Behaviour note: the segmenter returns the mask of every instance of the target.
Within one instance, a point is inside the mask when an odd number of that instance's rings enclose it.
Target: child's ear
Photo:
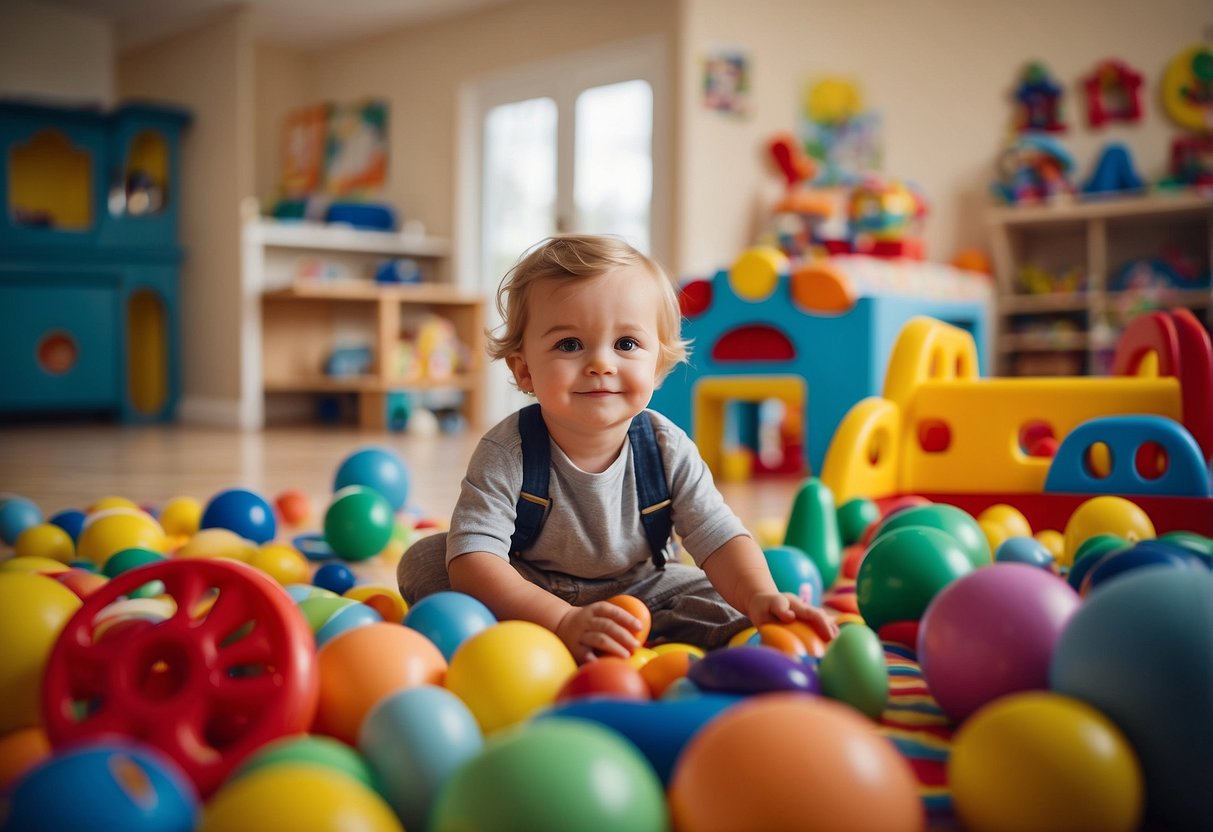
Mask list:
[[[534,388],[533,380],[528,365],[523,356],[519,353],[514,353],[506,357],[506,362],[514,377],[516,386],[524,393],[534,393]]]

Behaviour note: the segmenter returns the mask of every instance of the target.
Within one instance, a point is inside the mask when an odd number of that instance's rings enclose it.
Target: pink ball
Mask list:
[[[952,720],[958,723],[993,699],[1015,692],[1047,688],[1050,662],[1057,640],[1081,601],[1077,593],[1063,580],[1049,572],[1027,564],[1008,562],[986,565],[950,583],[933,598],[921,619],[917,645],[919,662],[931,694]]]

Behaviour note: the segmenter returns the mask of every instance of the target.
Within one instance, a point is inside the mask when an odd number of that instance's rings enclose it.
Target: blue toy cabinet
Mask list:
[[[126,421],[171,419],[178,399],[179,272],[182,255],[178,237],[181,135],[190,118],[184,110],[152,105],[127,105],[110,113],[0,101],[0,198],[0,417],[51,412],[104,412]]]

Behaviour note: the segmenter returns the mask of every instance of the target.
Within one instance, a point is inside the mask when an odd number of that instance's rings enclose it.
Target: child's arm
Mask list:
[[[487,552],[471,552],[453,558],[447,566],[452,588],[481,600],[499,620],[528,620],[545,627],[559,636],[579,663],[603,655],[614,655],[625,659],[640,646],[634,634],[642,629],[643,624],[621,607],[604,601],[581,607],[573,606],[522,577],[506,560]]]
[[[711,583],[728,603],[748,616],[754,626],[770,623],[785,623],[799,619],[809,624],[825,639],[832,639],[838,632],[837,625],[821,610],[812,606],[793,594],[779,592],[771,576],[762,551],[753,539],[740,534],[717,548],[702,564]]]

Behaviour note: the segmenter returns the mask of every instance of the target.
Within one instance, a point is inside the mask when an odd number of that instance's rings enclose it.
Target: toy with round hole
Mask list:
[[[316,711],[318,684],[312,636],[292,601],[271,578],[244,564],[223,560],[174,559],[129,570],[89,595],[65,626],[50,652],[41,690],[42,716],[49,739],[57,747],[117,732],[155,746],[176,762],[204,796],[209,795],[249,753],[271,739],[309,729]],[[104,638],[95,637],[106,609],[120,597],[153,580],[163,582],[171,616]]]
[[[1203,132],[1213,132],[1213,49],[1205,43],[1184,48],[1169,64],[1162,80],[1162,99],[1166,112],[1178,125],[1192,131]]]
[[[1064,378],[979,378],[973,337],[957,328],[924,318],[905,324],[889,360],[882,396],[862,400],[843,418],[828,450],[820,476],[840,502],[860,496],[883,502],[906,493],[953,505],[975,515],[996,503],[1014,506],[1035,529],[1063,529],[1080,505],[1099,496],[1116,496],[1131,503],[1152,520],[1158,532],[1182,530],[1213,535],[1213,494],[1207,464],[1213,456],[1213,344],[1200,322],[1187,309],[1141,315],[1127,327],[1117,345],[1112,376]]]

